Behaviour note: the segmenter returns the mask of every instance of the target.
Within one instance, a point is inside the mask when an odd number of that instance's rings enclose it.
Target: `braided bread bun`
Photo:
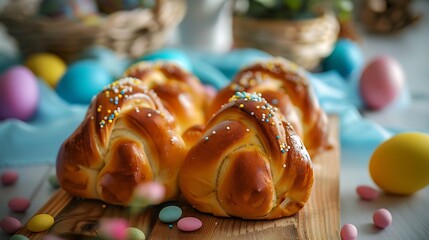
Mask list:
[[[299,137],[279,112],[258,95],[238,91],[235,96],[208,122],[201,138],[189,151],[179,173],[179,185],[183,195],[192,206],[201,211],[224,217],[234,216],[246,219],[274,219],[295,214],[303,207],[310,195],[313,182],[313,172],[311,160]]]
[[[92,102],[82,123],[68,139],[64,142],[59,151],[56,168],[59,182],[62,188],[72,195],[85,198],[100,199],[108,203],[123,205],[129,205],[135,188],[141,183],[151,181],[157,181],[164,185],[166,189],[165,201],[173,199],[178,196],[177,175],[187,150],[181,136],[177,133],[176,124],[173,117],[165,110],[161,102],[154,92],[145,88],[140,80],[131,78],[125,78],[115,82],[100,92]]]
[[[181,127],[181,131],[182,133],[194,125],[201,125],[205,123],[205,115],[204,111],[207,107],[207,103],[208,99],[205,95],[205,90],[199,79],[184,70],[176,64],[171,62],[146,62],[142,61],[133,65],[125,71],[124,76],[129,77],[134,77],[140,79],[144,85],[156,92],[165,107],[173,116]]]
[[[303,70],[295,64],[283,58],[277,57],[269,60],[251,65],[241,70],[235,77],[230,85],[219,91],[207,113],[210,116],[220,109],[220,107],[228,101],[229,97],[237,91],[256,92],[262,93],[267,101],[272,105],[278,108],[297,133],[302,139],[307,149],[311,156],[317,155],[318,153],[331,147],[328,137],[328,119],[324,111],[320,107],[317,99]]]

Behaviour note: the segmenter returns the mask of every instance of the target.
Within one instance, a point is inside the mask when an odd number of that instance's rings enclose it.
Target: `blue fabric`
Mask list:
[[[31,121],[25,122],[10,119],[0,122],[0,167],[44,163],[54,163],[59,148],[62,143],[76,128],[82,120],[87,109],[87,105],[71,105],[62,100],[55,92],[41,81],[39,81],[41,99],[37,113]],[[342,150],[351,149],[364,149],[368,156],[377,145],[393,134],[373,122],[362,117],[357,108],[362,105],[357,89],[356,80],[351,79],[347,81],[334,71],[314,74],[308,73],[315,91],[322,107],[327,113],[339,115],[340,121],[340,133]],[[218,89],[226,85],[239,69],[245,65],[271,56],[266,53],[251,49],[243,49],[220,55],[191,52],[187,53],[195,73],[205,84],[209,84]],[[368,161],[367,156],[353,161]],[[404,105],[408,98],[404,97],[400,100]]]

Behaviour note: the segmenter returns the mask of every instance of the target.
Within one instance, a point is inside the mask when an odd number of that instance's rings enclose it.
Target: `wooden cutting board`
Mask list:
[[[53,234],[65,239],[97,239],[98,222],[101,217],[108,218],[119,217],[128,219],[130,225],[141,229],[149,239],[244,239],[248,240],[255,239],[339,239],[340,219],[339,182],[340,148],[338,138],[338,119],[330,116],[330,135],[334,143],[334,148],[320,155],[313,159],[315,176],[315,181],[309,201],[299,213],[291,217],[267,221],[253,221],[234,218],[221,218],[198,212],[184,202],[174,202],[148,208],[138,213],[131,213],[128,208],[106,204],[97,200],[84,200],[72,197],[61,189],[37,212],[51,214],[55,219],[55,223],[49,231],[38,233],[31,233],[24,227],[17,233],[24,235],[33,240],[41,239],[48,234]],[[199,218],[203,223],[202,228],[194,232],[183,232],[177,229],[175,224],[170,225],[160,222],[158,218],[159,211],[166,205],[180,205],[183,211],[182,217],[191,216]]]

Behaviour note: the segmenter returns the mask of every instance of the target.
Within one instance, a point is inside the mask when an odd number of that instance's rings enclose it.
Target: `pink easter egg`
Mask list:
[[[379,110],[391,104],[401,94],[405,80],[405,76],[402,68],[398,62],[394,58],[387,56],[382,56],[374,59],[364,68],[359,82],[360,92],[363,100],[367,107],[374,110]]]
[[[7,186],[9,186],[15,184],[19,177],[19,173],[13,170],[5,170],[1,175],[1,179],[2,185]]]
[[[340,235],[342,240],[353,240],[357,239],[358,233],[358,231],[356,227],[352,224],[345,224],[341,229]]]
[[[187,232],[195,231],[201,228],[202,226],[202,222],[198,218],[192,217],[184,217],[178,221],[177,226],[179,230]]]
[[[11,118],[19,119],[25,121],[32,117],[35,112],[36,112],[39,98],[39,90],[37,80],[33,73],[27,68],[23,66],[15,66],[6,71],[0,78],[0,120]]]
[[[24,198],[13,198],[9,200],[8,205],[10,209],[16,212],[24,212],[28,209],[30,205],[30,201],[28,199]]]
[[[369,201],[373,201],[374,200],[379,196],[379,192],[375,189],[369,186],[368,186],[360,185],[362,186],[358,186],[356,189],[357,194],[359,195],[361,199]]]
[[[22,226],[21,222],[17,219],[13,217],[7,217],[3,219],[2,219],[0,223],[0,226],[3,231],[8,234],[13,234],[18,231],[21,227]]]
[[[382,208],[377,210],[376,210],[373,215],[373,221],[376,226],[383,229],[389,226],[392,222],[392,216],[390,212],[386,209]]]

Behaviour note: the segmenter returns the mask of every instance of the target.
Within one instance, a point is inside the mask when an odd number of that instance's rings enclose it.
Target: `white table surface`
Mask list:
[[[349,152],[342,155],[340,188],[341,210],[341,225],[348,223],[354,224],[358,228],[359,234],[358,239],[399,239],[410,240],[429,239],[429,187],[409,197],[402,197],[383,194],[374,202],[361,201],[356,194],[354,189],[359,185],[364,184],[375,186],[368,173],[368,160],[370,153],[362,154],[363,149],[353,149],[357,153]],[[363,37],[363,43],[362,47],[366,58],[370,59],[381,54],[388,54],[398,59],[405,71],[412,98],[411,104],[405,107],[392,109],[380,112],[363,112],[364,116],[375,121],[388,128],[424,131],[429,132],[429,14],[427,14],[418,24],[398,33],[388,37],[370,35],[359,29]],[[0,219],[10,215],[16,217],[25,223],[51,196],[55,192],[46,179],[55,172],[54,166],[44,165],[42,166],[27,166],[14,169],[20,173],[20,178],[16,185],[9,187],[0,187]],[[385,230],[379,230],[372,225],[372,213],[379,208],[387,208],[393,215],[393,224]],[[18,196],[29,198],[33,201],[30,207],[25,213],[20,214],[11,212],[7,207],[7,203],[10,198]],[[416,1],[413,6],[417,12],[429,13],[429,5],[429,1]],[[0,239],[7,239],[10,237],[1,232]],[[5,170],[0,168],[0,172]]]

